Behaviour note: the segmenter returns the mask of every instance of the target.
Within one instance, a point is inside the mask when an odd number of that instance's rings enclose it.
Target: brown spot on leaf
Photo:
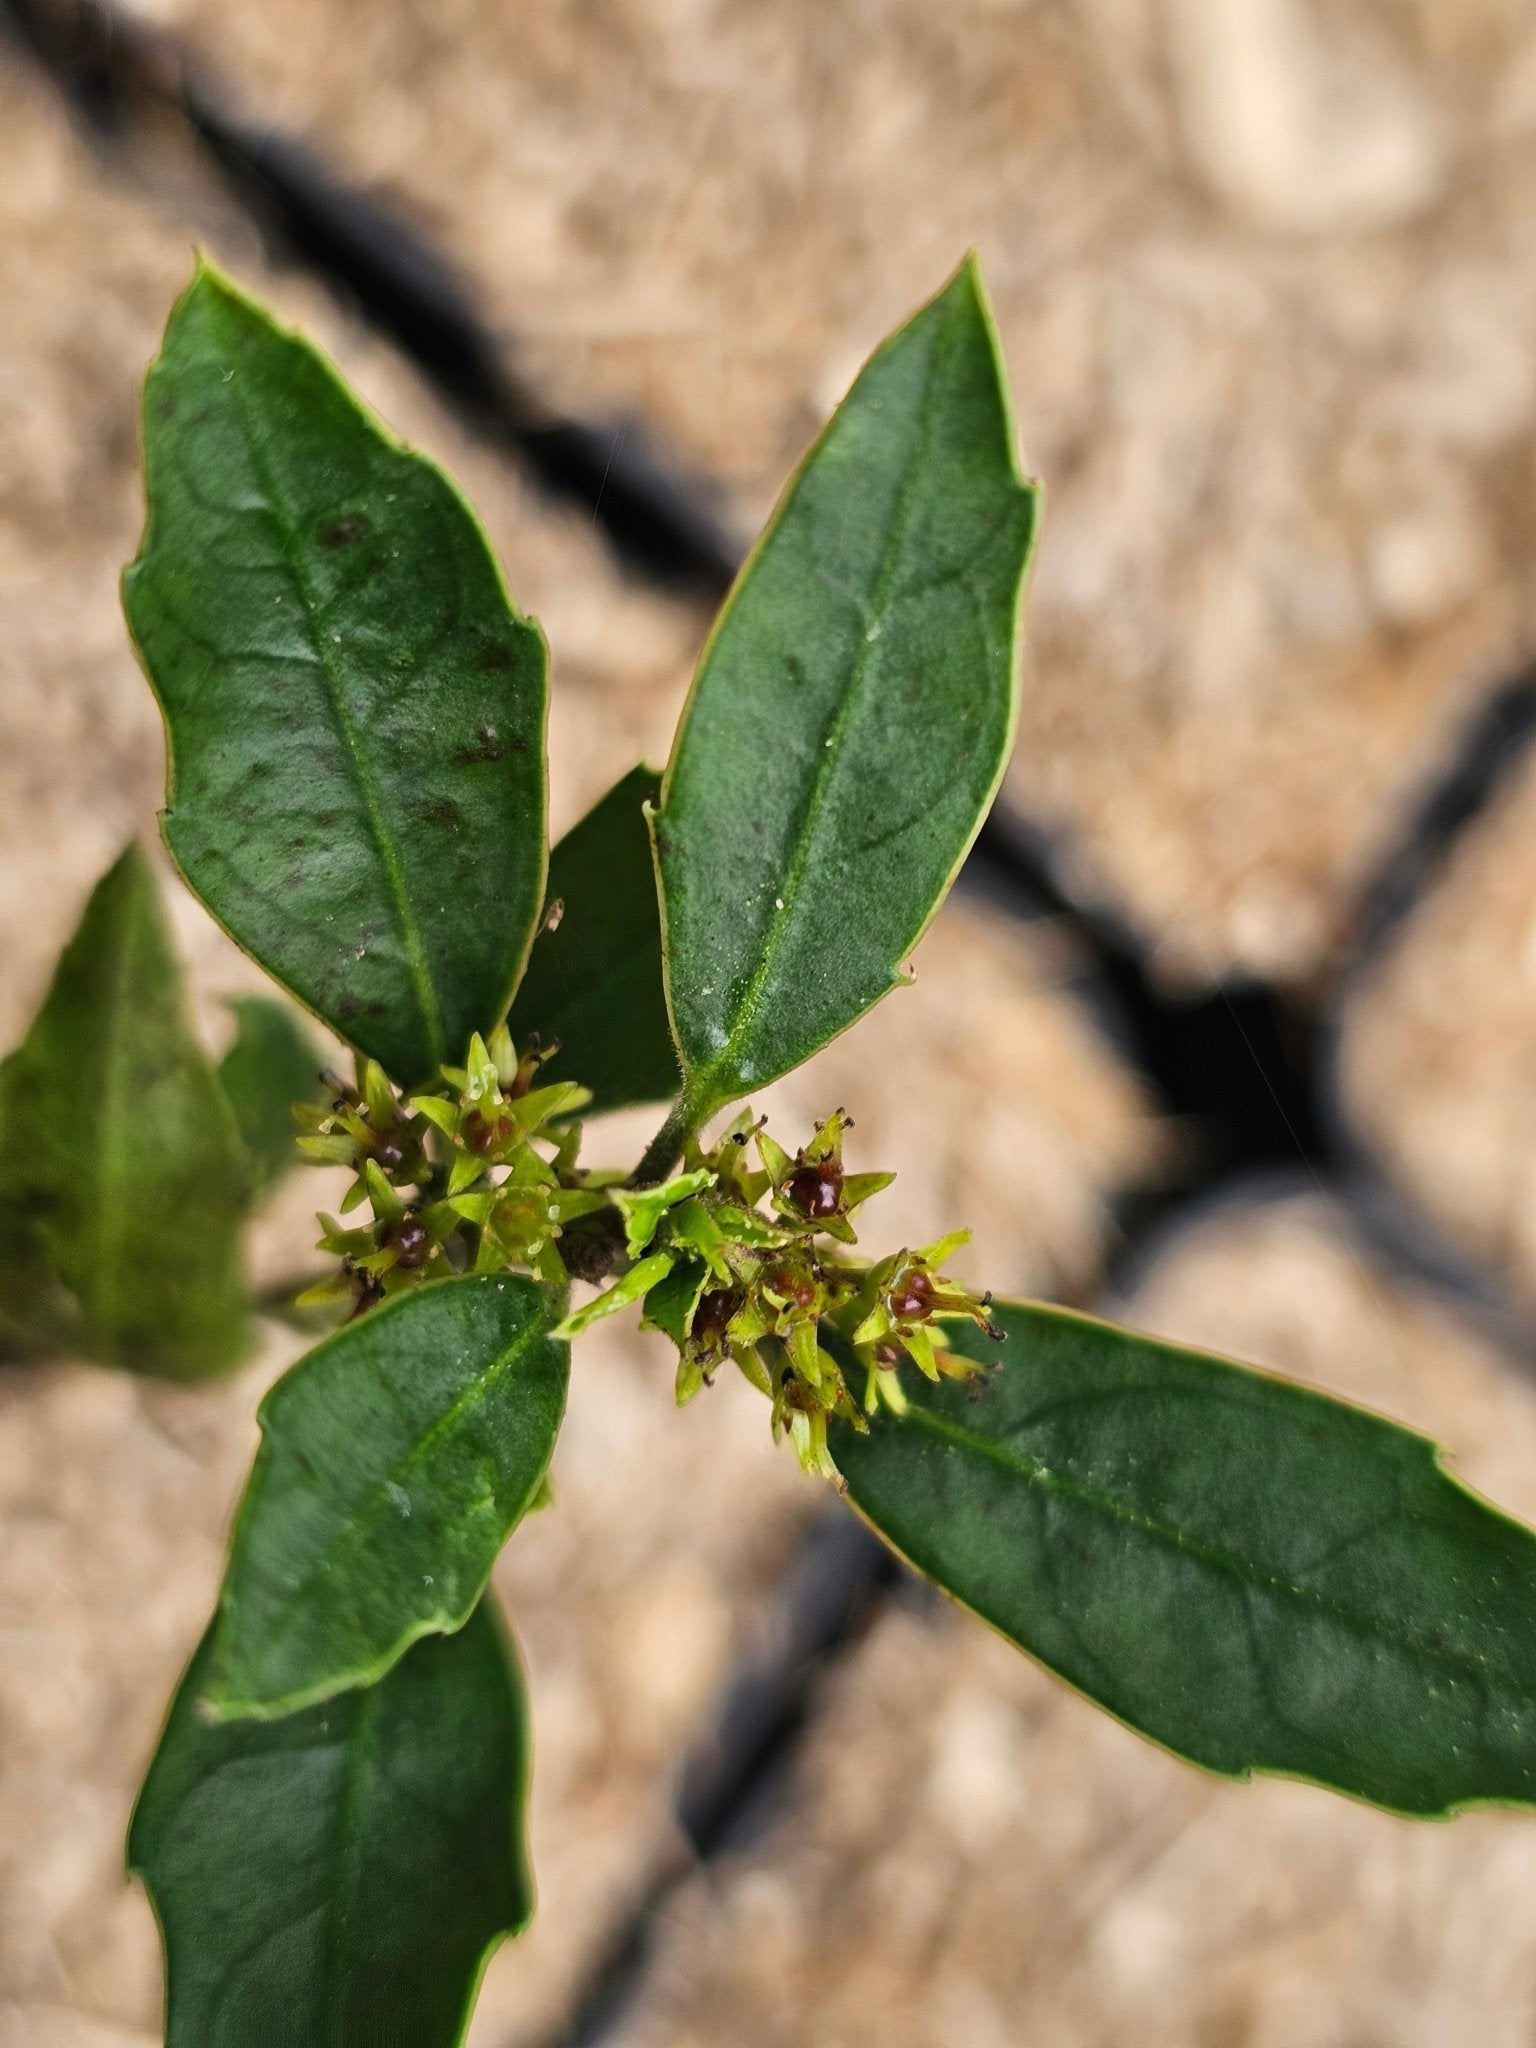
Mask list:
[[[339,549],[354,545],[369,535],[373,531],[372,521],[365,515],[357,513],[342,516],[323,528],[320,534],[321,544],[328,548]]]
[[[526,741],[518,738],[501,740],[490,725],[482,724],[477,729],[475,744],[456,750],[452,757],[455,765],[465,766],[499,761],[509,752],[520,752],[526,749]]]

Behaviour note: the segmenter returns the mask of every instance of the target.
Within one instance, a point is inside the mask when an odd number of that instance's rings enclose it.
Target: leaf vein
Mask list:
[[[1287,1599],[1325,1614],[1363,1639],[1410,1648],[1419,1655],[1486,1686],[1491,1675],[1523,1699],[1530,1691],[1517,1675],[1496,1665],[1488,1658],[1441,1641],[1432,1642],[1407,1625],[1394,1631],[1316,1587],[1303,1584],[1281,1572],[1264,1570],[1241,1556],[1130,1505],[1123,1500],[1043,1464],[1014,1445],[1004,1446],[966,1430],[914,1404],[896,1426],[915,1427],[991,1462],[1037,1486],[1149,1536],[1236,1580],[1242,1588]],[[1404,1518],[1410,1524],[1419,1518],[1408,1513]]]
[[[335,727],[352,764],[389,896],[393,902],[410,976],[436,1066],[448,1056],[442,1010],[406,881],[399,851],[388,828],[375,776],[363,748],[319,623],[325,613],[304,572],[297,531],[282,502],[259,432],[254,429],[238,379],[231,386],[244,437],[264,492],[264,509],[284,540],[286,560],[305,613]]]

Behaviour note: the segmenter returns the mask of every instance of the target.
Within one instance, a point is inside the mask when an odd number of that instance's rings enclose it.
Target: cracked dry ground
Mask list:
[[[154,19],[192,34],[245,99],[388,190],[452,249],[544,388],[575,409],[631,408],[687,460],[723,479],[745,529],[868,344],[977,240],[996,293],[1028,457],[1052,487],[1012,801],[1069,830],[1073,873],[1144,931],[1162,973],[1187,980],[1245,964],[1317,991],[1337,969],[1361,881],[1472,704],[1530,654],[1536,387],[1536,6],[1116,0],[826,9],[617,0],[522,13],[467,0],[422,14],[396,0],[156,0]],[[910,2048],[1523,2044],[1536,2007],[1536,1942],[1526,1930],[1536,1822],[1494,1814],[1418,1829],[1295,1785],[1221,1786],[1152,1751],[948,1610],[897,1599],[822,1684],[787,1801],[765,1834],[675,1895],[623,2042]],[[195,237],[326,344],[390,420],[459,475],[556,653],[552,751],[557,830],[640,754],[662,755],[703,619],[620,578],[579,520],[552,513],[446,419],[407,369],[313,286],[277,270],[211,186],[90,157],[35,72],[0,54],[0,602],[0,1042],[14,1041],[92,879],[157,803],[161,734],[117,620],[115,577],[137,537],[134,391]],[[170,1686],[206,1615],[259,1395],[294,1347],[277,1332],[225,1387],[181,1393],[65,1365],[0,1375],[0,2048],[145,2048],[157,2038],[158,1959],[148,1906],[120,1877],[125,1813]],[[670,1836],[669,1781],[820,1497],[768,1446],[760,1406],[732,1387],[674,1415],[665,1352],[611,1327],[586,1346],[557,1463],[558,1506],[518,1534],[497,1577],[530,1663],[536,1733],[537,1925],[491,1967],[471,2041],[497,2048],[549,2039]],[[1117,1249],[1110,1205],[1179,1150],[1074,989],[1071,944],[955,901],[924,945],[918,981],[776,1095],[783,1126],[847,1101],[863,1163],[902,1170],[878,1226],[895,1241],[975,1222],[971,1271],[996,1288],[1093,1298]],[[1449,1239],[1530,1299],[1536,1208],[1525,1135],[1536,1110],[1531,779],[1514,775],[1350,994],[1340,1093],[1396,1183]],[[1536,1515],[1536,1388],[1457,1305],[1379,1261],[1326,1192],[1275,1186],[1189,1219],[1144,1253],[1118,1309],[1131,1321],[1314,1378],[1454,1443],[1464,1475],[1516,1512]],[[209,1038],[253,973],[179,894],[174,912]],[[255,1246],[263,1278],[302,1263],[318,1181],[286,1193]]]

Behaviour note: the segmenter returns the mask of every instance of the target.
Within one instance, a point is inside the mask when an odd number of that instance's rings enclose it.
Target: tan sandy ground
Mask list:
[[[1419,1212],[1501,1276],[1529,1305],[1536,1297],[1536,763],[1527,761],[1511,776],[1495,804],[1455,847],[1437,884],[1394,935],[1351,1004],[1341,1050],[1342,1095],[1348,1111]]]

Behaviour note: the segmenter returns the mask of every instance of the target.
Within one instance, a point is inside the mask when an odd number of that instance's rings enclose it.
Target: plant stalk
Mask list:
[[[673,1107],[664,1123],[648,1146],[627,1184],[632,1188],[642,1188],[656,1185],[665,1180],[677,1164],[687,1142],[695,1133],[703,1119],[697,1116],[688,1096],[684,1094]]]

